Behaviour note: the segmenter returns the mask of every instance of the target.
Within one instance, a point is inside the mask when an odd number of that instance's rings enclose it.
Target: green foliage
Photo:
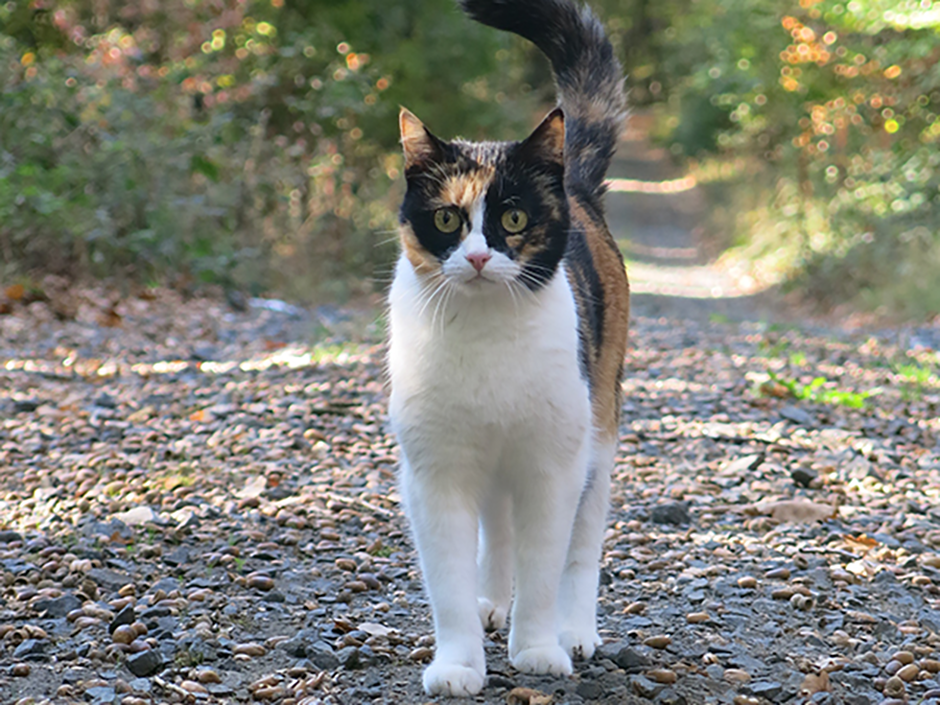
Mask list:
[[[748,257],[762,260],[769,282],[785,280],[814,299],[829,303],[850,300],[914,316],[940,312],[940,294],[933,284],[940,275],[940,24],[936,3],[907,0],[809,0],[769,3],[764,0],[699,0],[683,7],[669,2],[654,8],[658,21],[670,27],[648,39],[652,82],[661,82],[663,136],[676,154],[690,159],[715,206],[713,227],[726,233],[726,243],[742,245]]]
[[[771,371],[770,376],[771,382],[787,390],[790,396],[798,400],[842,406],[857,409],[865,408],[867,399],[880,393],[878,389],[861,392],[856,392],[839,388],[823,376],[815,377],[809,384],[803,385],[793,380],[781,377]]]
[[[377,246],[395,226],[401,163],[397,131],[398,104],[407,104],[442,136],[488,130],[491,137],[520,136],[528,113],[514,97],[521,70],[498,70],[514,50],[507,37],[474,25],[454,11],[451,0],[302,2],[225,0],[212,6],[183,0],[112,8],[85,0],[46,3],[42,11],[24,0],[0,4],[0,248],[3,278],[48,272],[145,280],[171,280],[276,289],[287,295],[338,294],[369,290],[374,270],[387,262],[394,248]]]

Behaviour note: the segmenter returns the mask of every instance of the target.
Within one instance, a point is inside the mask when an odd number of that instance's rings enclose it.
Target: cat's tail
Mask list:
[[[530,40],[548,57],[554,73],[559,95],[559,103],[566,117],[566,186],[589,197],[599,207],[599,197],[604,191],[604,179],[624,123],[626,106],[622,71],[600,22],[588,7],[581,8],[572,0],[457,0],[462,8],[474,19],[486,25],[518,34]]]

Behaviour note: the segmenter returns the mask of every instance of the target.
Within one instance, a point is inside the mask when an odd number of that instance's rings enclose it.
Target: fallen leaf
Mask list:
[[[506,695],[507,705],[550,705],[553,700],[553,696],[530,688],[522,687],[515,687]]]
[[[144,506],[138,506],[127,511],[115,514],[114,518],[118,519],[128,526],[137,526],[157,521],[157,517],[151,508]]]
[[[364,622],[359,624],[358,628],[371,636],[375,636],[384,637],[396,631],[394,629],[378,623],[368,622]]]
[[[769,379],[760,385],[760,392],[765,396],[776,398],[789,398],[793,396],[792,390],[788,387],[778,382]]]
[[[845,570],[852,574],[869,579],[873,578],[878,572],[885,569],[883,565],[879,563],[864,559],[858,559],[849,563],[845,566]]]
[[[808,674],[805,678],[801,686],[800,691],[800,696],[811,696],[819,692],[831,692],[831,686],[829,677],[827,672],[823,671],[818,674]]]
[[[803,499],[792,499],[756,504],[757,514],[768,514],[775,520],[780,522],[809,523],[838,517],[838,508],[831,505],[818,503]]]
[[[6,298],[12,301],[21,301],[25,295],[25,287],[21,284],[15,284],[7,287],[4,291]]]

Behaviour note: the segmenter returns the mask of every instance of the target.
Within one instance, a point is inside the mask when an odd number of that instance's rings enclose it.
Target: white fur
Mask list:
[[[588,385],[580,375],[575,302],[563,267],[536,293],[515,284],[519,265],[497,251],[478,274],[465,256],[487,246],[480,230],[482,206],[473,212],[470,233],[443,266],[443,280],[423,280],[404,256],[399,261],[390,294],[391,338],[389,360],[392,388],[390,408],[393,426],[403,451],[401,482],[434,615],[437,652],[423,679],[428,694],[473,695],[482,688],[485,675],[483,628],[501,628],[505,623],[515,576],[509,648],[512,664],[522,672],[571,674],[571,654],[589,657],[598,642],[595,621],[597,570],[604,525],[612,451],[594,448]],[[595,476],[583,495],[590,467]]]

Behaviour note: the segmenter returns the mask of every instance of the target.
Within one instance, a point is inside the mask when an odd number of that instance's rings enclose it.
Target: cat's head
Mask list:
[[[400,117],[407,189],[400,215],[400,229],[403,251],[419,276],[446,281],[468,291],[484,290],[495,285],[519,283],[534,291],[553,277],[566,247],[569,218],[564,188],[564,116],[559,108],[550,113],[528,138],[520,142],[496,143],[487,142],[443,141],[428,131],[417,117],[403,108]]]

